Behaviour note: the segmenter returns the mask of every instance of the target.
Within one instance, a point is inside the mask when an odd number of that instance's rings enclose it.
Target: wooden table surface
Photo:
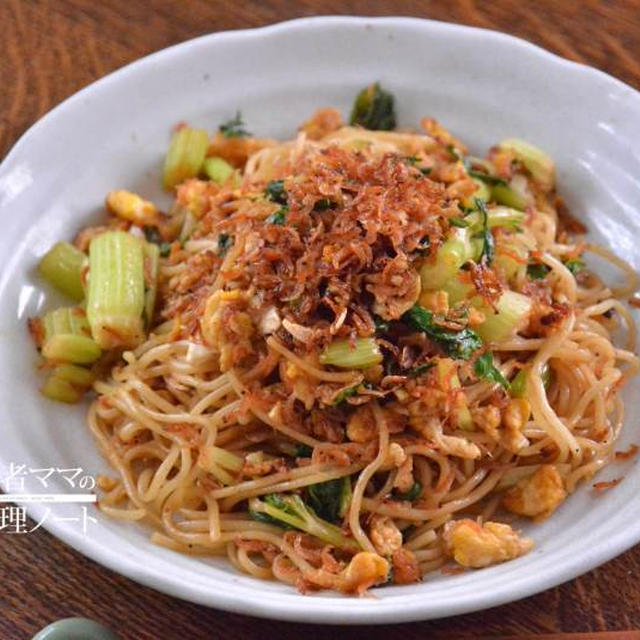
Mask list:
[[[151,52],[198,35],[221,30],[258,26],[290,18],[320,14],[399,15],[426,17],[490,28],[520,36],[570,59],[592,64],[640,90],[640,2],[636,0],[539,0],[535,2],[463,0],[305,0],[301,1],[127,0],[0,0],[0,159],[33,122],[66,97],[109,72]],[[38,628],[60,617],[82,615],[104,622],[123,638],[266,638],[335,638],[336,628],[263,621],[213,610],[181,601],[140,586],[92,562],[42,531],[20,536],[0,534],[0,639],[29,638]],[[376,628],[387,640],[432,637],[460,637],[480,634],[503,635],[640,629],[640,546],[587,575],[533,597],[488,611],[435,621]],[[341,628],[339,637],[358,638],[374,633],[374,627]]]

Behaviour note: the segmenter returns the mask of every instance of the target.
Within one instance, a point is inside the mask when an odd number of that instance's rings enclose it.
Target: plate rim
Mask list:
[[[201,590],[200,586],[172,581],[152,567],[142,565],[101,543],[97,543],[50,519],[43,526],[54,536],[97,563],[141,584],[178,598],[240,614],[290,621],[326,624],[381,624],[432,619],[465,613],[499,605],[536,594],[582,574],[622,553],[640,541],[640,520],[623,533],[619,531],[608,536],[606,541],[578,558],[566,561],[561,567],[552,571],[551,577],[543,572],[529,577],[525,584],[514,585],[498,594],[468,593],[461,602],[451,603],[447,610],[430,611],[426,603],[414,600],[405,603],[400,599],[388,602],[386,606],[364,608],[355,602],[352,608],[331,608],[333,600],[302,596],[279,598],[257,592],[249,602],[239,598],[232,589],[227,593]],[[254,38],[280,31],[303,29],[320,25],[331,27],[344,25],[365,26],[369,24],[402,28],[406,26],[481,37],[491,40],[505,42],[568,72],[583,74],[586,83],[598,78],[628,95],[640,106],[640,92],[618,79],[593,67],[566,59],[526,40],[494,30],[422,18],[387,16],[382,17],[323,15],[282,21],[259,27],[213,32],[172,45],[133,61],[96,80],[65,99],[41,117],[20,136],[0,163],[0,181],[14,162],[48,122],[98,88],[107,86],[124,77],[202,43],[232,39]],[[17,503],[26,508],[28,514],[37,521],[43,516],[46,506],[35,503]]]

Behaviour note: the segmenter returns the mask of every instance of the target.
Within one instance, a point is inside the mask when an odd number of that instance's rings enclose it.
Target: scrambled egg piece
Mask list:
[[[564,501],[567,496],[563,481],[555,466],[551,465],[542,465],[534,474],[522,479],[504,495],[503,504],[506,509],[517,514],[542,519],[547,517]]]
[[[382,556],[390,556],[402,547],[403,540],[401,532],[391,518],[377,514],[372,517],[370,527],[370,538],[377,552]]]
[[[281,363],[280,368],[280,376],[288,391],[304,404],[307,411],[311,410],[316,400],[316,393],[315,395],[316,386],[312,380],[300,369],[292,363],[286,361]]]
[[[356,554],[351,560],[349,564],[339,577],[338,586],[343,593],[355,593],[362,595],[369,587],[386,581],[389,573],[389,563],[382,557],[375,553],[364,551]]]
[[[464,519],[447,523],[444,529],[444,538],[448,553],[454,558],[456,562],[465,567],[480,568],[516,558],[528,552],[533,546],[533,541],[528,538],[521,538],[509,525],[493,522],[486,522],[483,526],[470,519]]]
[[[248,298],[246,292],[238,290],[230,291],[217,291],[209,297],[200,324],[203,337],[206,344],[219,354],[221,371],[225,372],[252,352],[251,338],[254,332],[254,327],[250,316],[247,312]]]

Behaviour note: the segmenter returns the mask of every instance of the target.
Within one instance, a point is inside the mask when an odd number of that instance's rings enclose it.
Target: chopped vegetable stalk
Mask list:
[[[434,290],[442,289],[447,282],[457,273],[462,265],[473,257],[473,249],[469,237],[468,229],[454,228],[449,237],[439,248],[435,256],[435,261],[428,260],[424,262],[420,269],[422,288]]]
[[[347,551],[356,552],[361,549],[355,540],[345,537],[340,528],[318,517],[311,509],[307,507],[298,495],[270,494],[262,500],[255,498],[249,499],[249,510],[254,519],[271,523],[277,526],[285,525],[308,533],[336,547]]]
[[[502,141],[499,145],[500,149],[512,151],[515,156],[526,168],[534,179],[546,193],[554,189],[555,179],[555,168],[554,163],[550,156],[537,147],[521,139],[512,138]]]
[[[529,375],[530,367],[525,367],[520,369],[510,384],[509,390],[512,397],[519,398],[526,396],[528,373]],[[551,381],[551,371],[547,363],[543,367],[541,374],[542,381],[545,389],[548,389]]]
[[[488,219],[487,221],[490,228],[511,226],[512,227],[521,225],[524,221],[524,213],[516,209],[505,206],[496,206],[487,209]]]
[[[524,212],[516,209],[505,206],[495,206],[490,208],[486,208],[487,218],[487,225],[489,228],[502,227],[516,227],[520,225],[524,222]],[[474,230],[482,230],[483,220],[482,212],[478,212],[469,213],[464,219],[467,227],[471,227]]]
[[[379,84],[376,82],[363,89],[356,98],[350,118],[350,124],[355,125],[359,125],[367,129],[374,130],[391,130],[395,128],[396,124],[396,119],[394,107],[394,98],[392,94],[382,89]]]
[[[58,242],[44,255],[39,264],[39,271],[43,278],[60,291],[74,300],[81,301],[84,297],[84,288],[82,282],[82,273],[88,263],[87,256],[71,244],[64,242]]]
[[[453,305],[464,300],[472,298],[477,293],[474,287],[469,281],[463,281],[457,273],[449,280],[445,284],[442,290],[448,294],[448,300],[450,305]]]
[[[507,280],[510,281],[515,278],[519,271],[525,271],[527,266],[528,252],[525,248],[518,244],[500,244],[497,250],[494,265],[502,269]]]
[[[187,128],[186,127],[176,131],[173,135],[165,161],[163,179],[163,186],[170,190],[188,178],[196,177],[200,173],[209,144],[209,138],[206,131]]]
[[[506,185],[496,185],[492,187],[492,199],[500,204],[523,211],[529,203],[525,196],[510,186]]]
[[[487,319],[477,328],[477,332],[485,342],[501,342],[514,335],[516,331],[526,324],[532,305],[531,299],[524,295],[514,291],[505,290],[496,304],[497,312],[490,308],[482,308]]]
[[[87,368],[71,364],[62,364],[55,367],[51,375],[68,382],[75,387],[84,388],[89,388],[93,384],[94,378],[94,374]]]
[[[92,240],[90,247],[90,263],[87,314],[93,338],[104,349],[119,347],[133,348],[144,339],[142,316],[145,304],[143,243],[139,239],[130,234],[121,231],[105,232]]]
[[[463,199],[461,204],[468,209],[471,209],[475,207],[475,199],[477,198],[486,202],[490,201],[491,197],[491,191],[488,185],[483,181],[474,177],[472,181],[476,184],[476,189],[473,194],[468,197]]]
[[[350,340],[338,340],[328,345],[320,356],[320,362],[324,365],[331,365],[343,368],[349,369],[353,368],[362,369],[370,367],[380,363],[383,358],[378,345],[374,338],[359,338],[354,341],[353,346]]]
[[[441,389],[446,392],[453,390],[460,389],[461,385],[457,371],[457,365],[454,360],[447,358],[440,358],[437,363],[438,378]],[[473,422],[471,414],[469,410],[466,398],[462,393],[455,396],[455,404],[453,412],[458,427],[464,430],[473,430]]]
[[[335,479],[309,486],[307,489],[308,497],[308,504],[318,516],[330,522],[336,523],[342,519],[347,511],[351,500],[352,492],[351,481],[349,477]]]
[[[145,291],[145,298],[144,313],[146,324],[149,327],[153,319],[155,307],[157,291],[157,283],[160,253],[160,249],[158,245],[149,243],[144,243],[144,270],[146,290]]]
[[[46,313],[43,319],[44,338],[43,343],[47,342],[56,335],[61,334],[73,334],[83,336],[90,337],[90,330],[85,311],[80,307],[62,307]]]
[[[482,347],[482,342],[479,336],[472,330],[467,328],[457,331],[451,330],[441,326],[436,323],[432,312],[415,304],[406,315],[407,322],[424,333],[432,340],[440,345],[447,354],[453,358],[468,360],[478,348]]]
[[[69,382],[52,374],[47,379],[41,390],[43,394],[51,400],[72,404],[79,402],[82,396],[82,392],[77,389]]]
[[[222,158],[216,157],[209,157],[204,160],[203,169],[204,173],[213,181],[220,185],[223,185],[231,179],[232,186],[236,186],[239,181],[238,176],[234,168]]]
[[[45,358],[57,362],[65,362],[77,364],[87,364],[95,361],[101,356],[101,350],[97,343],[91,338],[89,325],[84,310],[79,308],[61,308],[47,313],[43,318],[43,325],[44,333],[42,347],[42,354]]]

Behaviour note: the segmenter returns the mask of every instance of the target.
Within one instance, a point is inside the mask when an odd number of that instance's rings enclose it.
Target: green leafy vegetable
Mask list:
[[[493,355],[490,351],[477,358],[474,364],[474,372],[477,377],[482,379],[486,379],[492,382],[499,383],[504,389],[509,389],[509,383],[495,366],[493,362]]]
[[[546,277],[550,271],[550,269],[547,265],[540,263],[530,263],[527,267],[527,274],[530,278],[534,280],[538,279],[542,279]]]
[[[309,486],[307,490],[308,498],[308,504],[318,516],[332,523],[337,523],[343,518],[347,511],[351,499],[352,493],[351,482],[349,477],[344,477],[331,480]]]
[[[384,333],[389,331],[391,326],[389,322],[384,320],[378,316],[374,316],[374,323],[376,332]]]
[[[380,87],[379,83],[376,82],[363,89],[357,96],[351,113],[350,120],[350,125],[358,125],[371,130],[391,130],[395,128],[396,124],[396,118],[394,106],[394,96]]]
[[[314,211],[323,211],[333,209],[337,206],[336,203],[327,198],[323,198],[315,202],[314,207]]]
[[[219,131],[225,138],[235,138],[246,137],[252,135],[244,128],[244,124],[240,111],[237,111],[235,117],[223,123],[219,127]]]
[[[503,179],[499,177],[490,175],[485,173],[473,170],[469,170],[468,173],[470,176],[478,179],[484,182],[489,185],[494,186],[496,185],[507,186],[507,182]]]
[[[415,482],[411,488],[407,491],[402,493],[397,493],[392,497],[396,500],[401,501],[406,501],[413,502],[421,495],[422,491],[422,486],[420,482]]]
[[[464,157],[453,144],[449,144],[445,147],[450,156],[450,159],[454,161],[461,161],[468,173],[470,169],[470,165],[468,160],[464,158]]]
[[[268,224],[283,226],[286,222],[286,214],[288,210],[288,207],[284,206],[266,218],[265,221]]]
[[[267,185],[264,191],[267,198],[279,204],[283,205],[287,205],[287,193],[284,188],[284,180],[271,180]]]
[[[218,237],[218,254],[223,257],[227,252],[229,248],[233,245],[233,236],[225,233],[221,233]]]
[[[295,446],[294,457],[299,458],[309,458],[312,456],[313,450],[310,446],[300,443]]]
[[[407,313],[407,321],[418,330],[424,332],[428,337],[441,346],[448,355],[454,358],[468,360],[478,348],[482,347],[482,342],[478,334],[472,330],[467,328],[457,331],[453,331],[438,325],[434,322],[432,312],[415,304]]]
[[[469,227],[471,223],[470,221],[463,218],[453,217],[455,218],[449,218],[449,224],[452,226],[460,228],[464,228]]]
[[[274,493],[265,496],[263,500],[256,498],[249,499],[249,512],[254,519],[286,528],[286,526],[306,532],[338,548],[351,552],[360,552],[360,547],[356,541],[345,536],[339,527],[318,517],[312,509],[306,506],[300,496],[296,494],[289,495]],[[269,517],[268,521],[265,516]]]
[[[162,258],[168,256],[171,250],[171,243],[165,242],[158,228],[154,226],[144,226],[143,231],[147,242],[158,245],[159,249],[159,254]]]
[[[342,403],[348,398],[353,397],[357,395],[361,386],[362,385],[358,384],[351,387],[349,387],[341,391],[335,398],[332,404],[336,406]]]
[[[568,260],[564,263],[566,267],[575,277],[578,273],[586,268],[586,265],[584,261],[578,258],[573,258]]]
[[[432,362],[428,362],[417,366],[410,371],[408,375],[412,378],[418,377],[436,365]]]
[[[479,261],[484,261],[489,267],[493,261],[495,252],[494,239],[489,226],[489,215],[484,202],[478,198],[474,199],[477,208],[480,212],[482,217],[482,230],[479,235],[482,240],[482,250],[480,254]]]

